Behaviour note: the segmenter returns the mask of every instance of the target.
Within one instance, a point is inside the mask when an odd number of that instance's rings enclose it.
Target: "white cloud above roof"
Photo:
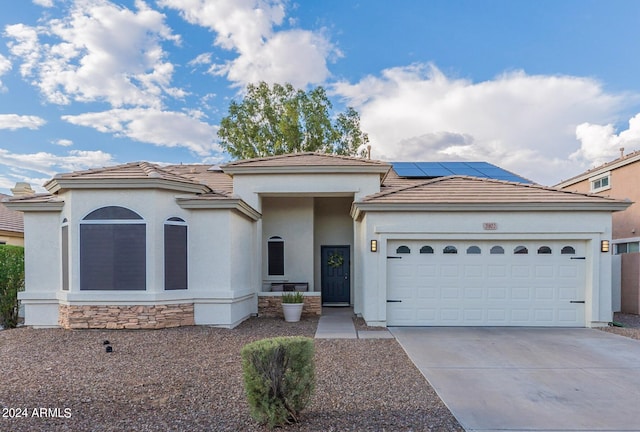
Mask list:
[[[46,123],[44,119],[37,116],[29,115],[5,114],[0,114],[0,129],[16,130],[22,128],[33,129],[31,130],[37,129]]]
[[[616,134],[613,124],[602,125],[587,123],[580,124],[576,129],[576,137],[581,143],[580,149],[571,154],[571,159],[580,162],[587,162],[591,166],[597,166],[613,160],[620,154],[621,149],[625,149],[627,153],[640,148],[640,112],[629,120],[628,128]]]
[[[415,64],[410,66],[387,69],[378,76],[368,76],[356,83],[340,82],[333,89],[361,112],[362,129],[368,132],[373,148],[373,156],[389,160],[486,160],[542,183],[553,184],[567,167],[575,171],[575,162],[569,158],[577,149],[576,128],[587,119],[598,119],[610,117],[623,105],[623,97],[605,92],[599,82],[588,78],[568,76],[530,75],[520,71],[503,74],[493,79],[477,83],[466,79],[448,77],[435,66],[427,64]],[[582,164],[590,164],[595,161],[587,156]],[[548,166],[548,173],[541,172],[540,166]]]
[[[208,28],[216,33],[214,44],[226,50],[237,53],[236,57],[223,63],[212,64],[209,70],[212,74],[222,76],[239,86],[252,82],[262,81],[283,83],[288,82],[297,87],[304,87],[311,83],[317,84],[325,81],[330,75],[327,63],[331,58],[342,55],[323,33],[299,29],[289,29],[275,30],[284,22],[286,2],[277,0],[158,0],[159,5],[178,10],[183,18],[190,23]],[[206,54],[193,60],[197,63],[207,63],[210,59]]]
[[[179,112],[165,111],[155,109],[135,108],[133,109],[117,109],[101,112],[94,112],[77,115],[66,115],[61,118],[69,123],[93,128],[103,133],[109,133],[119,137],[127,137],[138,141],[166,147],[185,147],[199,155],[207,156],[212,152],[220,152],[219,148],[215,141],[217,128],[202,121],[197,117],[201,114],[196,111],[196,117]]]
[[[163,96],[181,97],[185,92],[171,86],[174,67],[166,58],[161,42],[168,41],[179,43],[179,39],[164,22],[164,15],[150,8],[142,1],[136,1],[137,12],[121,7],[105,0],[84,0],[74,2],[68,15],[55,19],[44,21],[37,27],[20,24],[5,27],[5,35],[11,39],[8,45],[12,55],[21,60],[20,70],[24,78],[29,78],[38,87],[48,102],[63,105],[76,101],[86,102],[105,101],[116,107],[123,105],[161,107]]]

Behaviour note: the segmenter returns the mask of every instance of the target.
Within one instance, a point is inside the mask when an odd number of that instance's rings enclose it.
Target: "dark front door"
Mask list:
[[[350,266],[350,246],[321,246],[321,265],[322,271],[321,275],[322,295],[322,304],[339,304],[350,305],[350,276],[349,272]]]

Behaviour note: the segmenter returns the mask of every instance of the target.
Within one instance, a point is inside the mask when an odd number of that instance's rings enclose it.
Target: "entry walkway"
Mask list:
[[[353,319],[354,314],[352,308],[348,307],[323,307],[321,316],[316,331],[315,338],[320,339],[353,339],[390,338],[394,338],[388,330],[356,331]]]

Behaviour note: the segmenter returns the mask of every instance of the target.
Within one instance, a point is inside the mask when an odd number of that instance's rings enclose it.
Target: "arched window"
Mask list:
[[[469,254],[481,254],[481,250],[480,247],[476,246],[470,246],[469,248],[468,246],[466,253]]]
[[[574,248],[571,246],[566,246],[561,249],[561,254],[568,254],[572,255],[576,253]]]
[[[504,248],[500,246],[496,245],[497,246],[493,246],[490,250],[490,254],[504,254]]]
[[[142,217],[131,210],[116,206],[111,206],[98,209],[88,214],[80,223],[80,290],[146,290],[146,225]]]
[[[268,246],[268,275],[273,276],[284,276],[284,241],[281,237],[277,236],[273,236],[269,238],[267,246]]]
[[[182,219],[177,217],[171,217],[164,222],[164,284],[165,290],[172,290],[187,289],[188,285],[187,226],[186,222]]]
[[[402,245],[396,249],[396,253],[399,254],[410,254],[410,249],[408,246]]]
[[[420,248],[420,254],[432,254],[434,253],[434,249],[430,246],[426,245]]]
[[[458,254],[457,249],[455,246],[449,245],[443,249],[443,253],[446,254]]]
[[[550,247],[546,246],[542,246],[538,248],[537,253],[540,254],[552,254],[552,251]]]
[[[524,246],[517,246],[514,250],[514,254],[528,254],[528,249]]]

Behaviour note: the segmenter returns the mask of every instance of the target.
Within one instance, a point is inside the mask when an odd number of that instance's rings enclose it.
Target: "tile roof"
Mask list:
[[[414,204],[491,204],[538,203],[582,203],[586,204],[597,203],[623,203],[623,201],[616,200],[595,195],[570,192],[537,185],[526,184],[464,176],[450,176],[406,184],[401,180],[391,179],[391,183],[397,186],[366,197],[360,202],[365,203]]]
[[[0,194],[0,231],[22,232],[24,231],[23,220],[23,214],[20,212],[8,209],[2,202],[3,200],[12,198],[10,195]]]
[[[199,184],[193,180],[184,176],[174,173],[158,165],[147,162],[132,162],[125,164],[119,165],[73,172],[69,173],[59,174],[52,180],[47,183],[57,179],[69,180],[74,179],[97,179],[95,180],[120,179],[124,180],[135,179],[160,179],[193,184]]]
[[[231,195],[233,191],[233,182],[232,177],[219,170],[212,170],[211,165],[193,164],[181,165],[170,165],[163,167],[165,170],[183,177],[188,178],[195,182],[208,186],[212,191],[220,193],[224,195]]]
[[[249,167],[253,168],[260,167],[308,166],[390,166],[388,163],[380,161],[354,157],[312,152],[305,152],[257,158],[241,160],[230,162],[222,166],[222,170],[229,167]]]

